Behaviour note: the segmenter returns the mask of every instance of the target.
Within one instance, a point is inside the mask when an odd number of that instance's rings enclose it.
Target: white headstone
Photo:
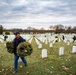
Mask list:
[[[72,53],[76,53],[76,46],[73,46],[72,51]]]
[[[60,47],[59,52],[59,56],[64,55],[64,47]]]
[[[38,48],[42,48],[42,44],[39,44]]]
[[[50,43],[50,47],[53,47],[53,45],[54,44]]]
[[[47,40],[46,39],[45,44],[48,44]]]
[[[59,37],[59,42],[61,42],[60,38]]]
[[[47,49],[43,49],[42,52],[42,58],[47,58]]]

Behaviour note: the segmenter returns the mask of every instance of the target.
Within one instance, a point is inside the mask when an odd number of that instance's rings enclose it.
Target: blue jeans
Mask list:
[[[14,56],[14,70],[17,71],[18,71],[18,61],[19,57],[16,53]],[[27,66],[27,62],[25,58],[24,57],[20,57],[22,60],[25,66],[26,64]]]

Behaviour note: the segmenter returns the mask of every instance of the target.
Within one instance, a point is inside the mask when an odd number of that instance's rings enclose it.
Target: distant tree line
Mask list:
[[[70,26],[66,27],[65,25],[65,27],[62,25],[55,25],[53,28],[56,30],[53,32],[58,33],[76,33],[76,26],[72,27]],[[52,27],[52,26],[51,25],[51,27]]]
[[[18,31],[22,33],[30,33],[28,34],[33,33],[33,34],[40,33],[57,33],[55,34],[62,33],[76,33],[76,26],[72,27],[71,26],[67,26],[67,27],[60,24],[58,25],[53,25],[55,26],[52,25],[48,28],[51,30],[45,30],[45,28],[42,28],[39,30],[35,28],[29,27],[26,29],[16,29],[18,28],[10,29],[4,29],[2,25],[0,25],[0,34],[4,33],[2,32],[4,31],[5,32],[13,32],[13,33],[17,31]],[[8,34],[9,33],[7,33],[7,34]]]

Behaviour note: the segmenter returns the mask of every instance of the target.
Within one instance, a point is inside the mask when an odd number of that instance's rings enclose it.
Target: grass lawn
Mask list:
[[[45,47],[48,51],[48,58],[46,59],[42,59],[41,57],[41,53],[42,49],[38,49],[37,45],[34,39],[32,40],[33,52],[30,56],[28,56],[26,57],[27,63],[28,61],[28,65],[26,68],[22,62],[19,63],[19,65],[18,72],[14,75],[76,75],[76,54],[72,54],[71,51],[72,53],[72,49],[73,43],[71,43],[68,47],[66,43],[61,42],[57,42],[54,44],[53,45],[52,49],[51,47],[50,49],[49,44],[45,45],[46,44],[42,43],[43,45],[43,50]],[[0,43],[0,75],[13,75],[13,70],[14,72],[13,68],[14,66],[13,67],[14,62],[13,64],[14,55],[7,52],[5,47],[4,44],[6,43]],[[59,49],[62,45],[63,46],[65,50],[65,54],[63,56],[59,56]]]

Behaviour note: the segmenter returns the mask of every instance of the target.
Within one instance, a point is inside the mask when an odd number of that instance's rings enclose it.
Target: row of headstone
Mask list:
[[[38,46],[38,48],[42,48],[42,44],[35,38],[36,42]],[[49,46],[50,48],[53,47],[53,43],[50,43]],[[48,44],[48,42],[46,38],[45,40],[45,44]]]
[[[24,39],[28,40],[34,35],[28,34],[21,34],[21,35]]]
[[[8,37],[6,41],[14,41],[12,40],[16,37],[13,35],[8,35]],[[22,37],[27,40],[31,38],[32,36],[33,35],[27,35],[23,34],[25,35],[21,34]],[[33,39],[31,39],[31,40],[32,40]],[[31,42],[31,41],[30,40],[30,42]]]
[[[42,58],[47,58],[48,57],[47,53],[47,49],[42,49]],[[64,47],[60,47],[59,50],[59,56],[65,55],[64,54]],[[73,46],[72,49],[72,53],[76,53],[76,46]]]
[[[29,41],[30,45],[32,42],[33,36],[32,38],[31,36],[31,39]]]
[[[40,43],[35,37],[36,44],[39,45]]]
[[[35,37],[36,42],[38,46],[38,48],[42,48],[42,44],[40,43],[39,42]],[[49,44],[48,43],[47,37],[45,40],[44,38],[45,44]],[[53,47],[53,43],[51,42],[50,41],[49,47]],[[38,39],[41,41],[39,38]]]
[[[62,36],[61,40],[65,43],[67,43],[68,40],[70,43],[73,42],[73,36],[76,34],[59,34]]]
[[[64,55],[64,47],[60,47],[59,52],[60,57],[62,55]],[[76,46],[73,46],[72,49],[72,53],[76,53]]]
[[[46,37],[42,36],[37,36],[36,38],[40,40],[42,42],[46,44],[51,43],[49,42],[53,42],[53,44],[56,42],[61,42],[61,38],[55,38],[55,36],[51,36],[47,37],[46,35]],[[67,42],[67,41],[66,40],[66,42]]]
[[[41,36],[43,37],[35,37],[38,39],[42,42],[46,44],[46,45],[55,39],[52,39],[48,37],[49,38],[45,37]]]
[[[42,43],[43,42],[44,43],[46,39],[46,37],[40,36],[35,38],[39,39]]]
[[[49,34],[41,34],[37,35],[38,39],[40,39],[40,41],[44,42],[46,39],[47,37],[48,42],[52,41],[56,38],[54,37],[58,35],[57,34],[53,34],[52,36],[48,33]],[[69,42],[73,42],[73,41],[72,37],[76,34],[72,35],[74,34],[69,34],[65,35],[65,34],[60,34],[60,36],[64,35],[65,40],[64,38],[64,40],[61,38],[66,44],[67,40],[71,41]],[[31,35],[27,34],[21,34],[21,36],[25,38],[27,40],[32,36],[34,35],[29,34]],[[7,41],[9,41],[13,40],[14,36],[15,35],[8,35],[8,37]],[[4,36],[2,35],[0,35],[0,38],[4,39]],[[44,36],[46,35],[46,37]]]
[[[35,38],[35,40],[37,44],[39,49],[42,48],[42,44],[38,41],[39,40]]]

